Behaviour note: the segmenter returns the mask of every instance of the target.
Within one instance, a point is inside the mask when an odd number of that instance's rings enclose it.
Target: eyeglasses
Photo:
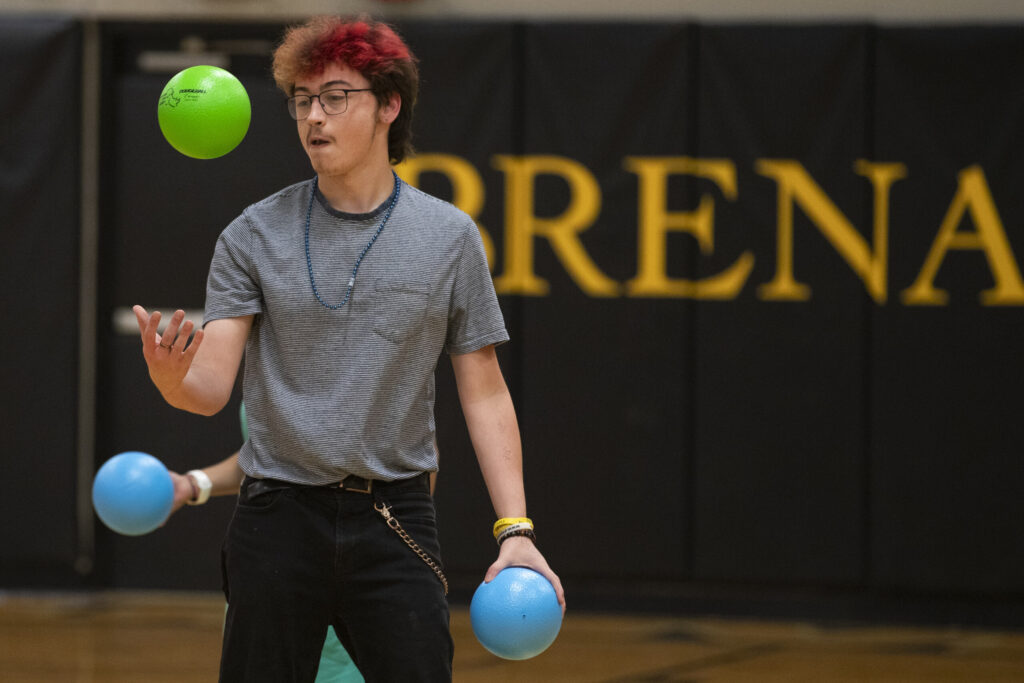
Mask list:
[[[332,89],[323,91],[317,95],[297,95],[287,99],[288,112],[294,120],[304,120],[309,116],[312,110],[312,100],[317,99],[325,114],[331,115],[344,114],[348,107],[348,93],[370,91],[370,87],[360,89]]]

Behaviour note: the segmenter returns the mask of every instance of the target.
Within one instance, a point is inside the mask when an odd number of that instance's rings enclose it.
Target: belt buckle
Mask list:
[[[354,475],[350,475],[343,480],[342,480],[339,486],[342,490],[358,493],[370,494],[372,492],[373,484],[373,479],[367,479]],[[365,484],[365,488],[358,488],[354,486],[350,486],[346,482],[350,480],[357,480]]]

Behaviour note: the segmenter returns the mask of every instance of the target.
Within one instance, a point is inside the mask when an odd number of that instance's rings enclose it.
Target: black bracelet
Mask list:
[[[518,530],[511,531],[501,534],[497,540],[499,547],[506,539],[517,536],[530,538],[536,545],[537,539],[534,530],[530,529],[516,529]]]

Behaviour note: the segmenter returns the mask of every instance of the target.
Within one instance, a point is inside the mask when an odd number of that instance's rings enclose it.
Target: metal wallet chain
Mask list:
[[[402,539],[434,572],[442,583],[445,597],[448,593],[448,582],[442,570],[427,553],[409,535],[402,527],[396,518],[391,514],[389,505],[381,501],[375,501],[374,505],[374,509],[380,513],[388,526],[396,532]]]

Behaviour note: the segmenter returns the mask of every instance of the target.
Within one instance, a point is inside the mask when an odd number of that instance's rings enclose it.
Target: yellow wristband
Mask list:
[[[532,530],[533,524],[531,520],[527,518],[501,518],[495,522],[492,532],[496,539],[504,529],[512,525],[519,524],[528,524]]]

